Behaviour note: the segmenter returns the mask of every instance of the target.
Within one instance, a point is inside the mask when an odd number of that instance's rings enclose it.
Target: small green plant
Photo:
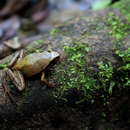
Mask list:
[[[112,7],[117,8],[123,13],[128,21],[129,23],[130,19],[130,12],[129,14],[130,10],[130,1],[128,0],[121,0],[118,2],[114,2],[116,3],[112,5]]]
[[[103,103],[105,107],[107,105],[111,102],[109,102],[110,96],[111,96],[113,91],[113,87],[115,86],[115,83],[113,79],[113,72],[114,74],[113,69],[113,67],[111,63],[109,62],[105,64],[105,63],[102,62],[104,61],[100,61],[99,63],[98,61],[98,70],[99,68],[98,77],[98,82],[99,80],[100,88],[101,96],[99,96],[103,99]]]
[[[118,50],[117,49],[116,54],[120,56],[123,62],[120,66],[116,68],[109,62],[105,62],[101,61],[97,63],[97,67],[98,71],[97,74],[91,75],[91,68],[87,63],[87,55],[89,52],[89,47],[85,44],[84,43],[80,44],[78,42],[74,42],[71,46],[65,46],[63,50],[67,55],[67,59],[64,59],[64,63],[60,62],[59,64],[55,66],[53,74],[51,76],[55,77],[56,82],[59,87],[53,94],[53,97],[58,100],[68,101],[66,100],[68,100],[65,95],[69,93],[70,91],[75,90],[76,90],[76,92],[80,93],[80,95],[75,102],[77,104],[81,103],[85,101],[86,101],[92,104],[94,103],[96,98],[100,98],[103,102],[104,106],[108,106],[111,102],[111,96],[113,96],[114,91],[122,86],[129,86],[130,84],[129,75],[130,65],[129,67],[130,55],[130,49],[122,52]],[[118,82],[114,80],[118,79]],[[117,73],[118,75],[115,74]]]
[[[108,86],[109,86],[109,94],[112,94],[112,88],[113,88],[115,84],[112,80],[113,76],[113,68],[111,63],[110,62],[106,64],[104,64],[101,60],[99,63],[98,61],[98,66],[99,70],[100,70],[98,74],[99,78],[99,79],[104,90],[105,91],[106,91]]]
[[[130,70],[130,48],[128,48],[128,49],[124,51],[116,50],[115,53],[122,59],[123,63],[123,65],[121,65],[118,69],[118,71],[122,74],[120,78],[122,78],[120,80],[125,83],[124,84],[123,86],[125,87],[126,86],[130,86],[130,80],[129,76]]]
[[[66,99],[64,97],[65,93],[70,91],[74,89],[82,93],[83,96],[78,99],[75,103],[77,104],[87,100],[88,101],[91,103],[94,103],[94,96],[92,95],[96,95],[96,90],[99,89],[99,86],[96,85],[96,80],[91,77],[87,75],[87,73],[89,70],[89,68],[86,68],[86,57],[89,51],[89,47],[85,43],[79,44],[78,42],[74,42],[72,46],[65,46],[63,49],[64,51],[68,56],[66,60],[66,64],[64,64],[60,63],[55,69],[55,74],[56,76],[60,73],[59,77],[57,77],[58,81],[58,86],[60,86],[56,92],[55,92],[53,96],[58,99],[62,99],[62,100]]]
[[[7,68],[7,64],[0,64],[0,69],[2,69]]]
[[[128,26],[124,23],[122,22],[120,18],[114,15],[114,13],[110,13],[109,15],[109,19],[108,17],[107,21],[109,25],[110,30],[109,34],[113,36],[117,41],[120,41],[123,37],[124,36],[128,35],[127,34],[126,31],[128,28]]]
[[[115,54],[116,53],[119,57],[121,57],[124,62],[130,62],[130,48],[128,48],[128,49],[124,51],[116,50]]]
[[[104,118],[108,117],[107,116],[107,114],[103,112],[102,111],[101,116]]]
[[[59,33],[61,31],[57,28],[52,29],[50,32],[50,34],[52,37],[55,33]]]
[[[0,69],[4,69],[8,67],[6,66],[10,63],[11,59],[11,58],[7,60],[4,64],[0,64]]]

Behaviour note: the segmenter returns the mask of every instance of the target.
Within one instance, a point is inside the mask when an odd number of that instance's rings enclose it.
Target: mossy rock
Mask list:
[[[13,105],[7,97],[7,102],[3,102],[4,98],[2,88],[0,95],[1,96],[0,111],[1,119],[5,119],[9,116],[9,119],[17,119],[21,116],[28,116],[33,113],[40,111],[45,111],[51,107],[60,104],[68,103],[73,104],[79,104],[85,102],[88,104],[93,104],[97,98],[101,98],[103,105],[107,105],[111,104],[110,100],[113,93],[119,92],[123,88],[128,89],[127,84],[128,79],[122,79],[122,74],[127,77],[129,68],[125,70],[123,68],[120,72],[120,67],[127,65],[128,59],[125,61],[123,60],[124,56],[128,55],[129,51],[126,50],[130,47],[129,38],[129,29],[128,22],[123,15],[118,10],[110,8],[100,11],[93,12],[91,11],[86,14],[86,16],[78,17],[65,22],[54,29],[50,33],[43,35],[42,39],[40,39],[40,42],[36,42],[26,48],[26,53],[31,53],[37,49],[41,50],[50,49],[60,52],[60,60],[49,66],[45,71],[48,82],[55,84],[57,88],[50,88],[43,84],[40,80],[40,74],[31,78],[26,78],[26,90],[22,93],[13,90],[13,94],[19,103],[21,108],[17,108],[14,104]],[[117,24],[120,23],[120,26]],[[127,53],[126,55],[123,53]],[[124,55],[121,57],[120,55]]]
[[[123,1],[125,0],[120,0],[120,1],[115,3],[115,4],[112,5],[113,8],[116,8],[120,10],[125,16],[128,21],[130,21],[130,12],[129,14],[130,10],[130,7],[129,9],[130,5],[130,0],[127,0]]]

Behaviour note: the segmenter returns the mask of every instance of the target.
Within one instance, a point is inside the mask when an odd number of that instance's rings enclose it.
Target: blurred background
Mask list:
[[[61,23],[61,22],[73,17],[79,16],[85,13],[90,9],[95,10],[104,8],[113,3],[120,0],[1,0],[0,5],[0,44],[2,44],[2,42],[16,36],[23,38],[21,39],[31,36],[39,34],[43,34],[50,31],[54,26],[55,25]]]

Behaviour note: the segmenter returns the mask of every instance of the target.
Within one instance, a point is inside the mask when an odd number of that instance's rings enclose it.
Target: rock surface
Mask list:
[[[114,13],[114,15],[119,17],[123,22],[123,23],[127,24],[127,20],[125,18],[118,10],[114,9],[106,9],[102,11],[91,12],[87,12],[85,16],[78,17],[74,19],[70,19],[70,20],[60,25],[48,34],[41,36],[43,37],[39,40],[43,40],[43,42],[39,45],[34,43],[34,42],[26,49],[28,53],[29,52],[34,51],[34,47],[41,50],[50,49],[57,51],[60,53],[60,62],[66,64],[65,58],[67,58],[65,53],[63,51],[63,47],[67,45],[67,46],[71,46],[74,41],[78,42],[80,44],[85,43],[83,44],[87,44],[89,48],[89,52],[86,59],[86,64],[92,67],[93,67],[93,73],[97,73],[97,62],[101,60],[101,59],[106,62],[111,62],[114,68],[116,68],[122,62],[117,58],[119,57],[115,56],[114,49],[116,48],[117,42],[114,37],[109,34],[109,26],[105,19],[108,19],[110,13]],[[56,105],[56,104],[53,99],[50,95],[54,90],[53,88],[49,88],[40,81],[40,74],[38,75],[33,77],[25,80],[27,88],[25,90],[22,94],[19,92],[13,92],[13,94],[17,100],[19,102],[20,106],[19,108],[12,104],[9,99],[7,95],[5,96],[2,88],[0,88],[0,117],[1,121],[3,121],[7,119],[10,121],[19,120],[19,116],[20,117],[24,120],[25,117],[28,117],[36,112],[42,113],[42,112],[46,111],[51,107]],[[129,41],[129,37],[125,36],[122,39],[123,44],[121,44],[121,49],[126,49],[130,46]],[[50,75],[51,69],[50,69],[46,71],[47,75],[46,77],[48,81],[52,82],[56,78],[51,76]]]

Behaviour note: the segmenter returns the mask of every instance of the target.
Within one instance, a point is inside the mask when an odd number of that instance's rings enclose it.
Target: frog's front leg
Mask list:
[[[46,73],[42,72],[41,81],[47,85],[47,86],[51,87],[55,87],[55,85],[53,84],[48,83],[46,79],[45,78],[45,74]]]

